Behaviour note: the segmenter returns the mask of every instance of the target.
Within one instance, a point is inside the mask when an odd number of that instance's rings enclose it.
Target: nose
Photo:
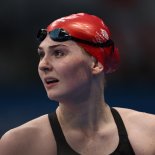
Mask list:
[[[42,60],[40,60],[38,67],[39,70],[45,72],[45,73],[48,72],[52,70],[52,64],[51,64],[49,59],[44,57]]]

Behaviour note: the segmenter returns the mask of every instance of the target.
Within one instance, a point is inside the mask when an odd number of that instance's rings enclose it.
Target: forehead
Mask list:
[[[43,49],[52,48],[61,47],[69,49],[81,49],[79,45],[75,42],[71,40],[62,42],[54,41],[51,39],[49,35],[47,35],[45,39],[39,44],[38,49]]]

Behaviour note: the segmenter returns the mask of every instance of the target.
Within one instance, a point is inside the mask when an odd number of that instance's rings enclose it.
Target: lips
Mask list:
[[[58,82],[60,80],[53,78],[47,78],[49,79],[45,79],[45,82],[48,84]]]
[[[54,86],[60,81],[56,78],[52,77],[48,77],[44,79],[44,83],[47,88],[50,87]]]

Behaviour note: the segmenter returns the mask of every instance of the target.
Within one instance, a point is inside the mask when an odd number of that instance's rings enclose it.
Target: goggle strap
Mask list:
[[[95,47],[105,47],[114,46],[114,42],[110,39],[103,43],[98,43],[100,42],[95,43],[90,41],[80,39],[73,37],[71,37],[72,40],[83,43],[88,44]]]

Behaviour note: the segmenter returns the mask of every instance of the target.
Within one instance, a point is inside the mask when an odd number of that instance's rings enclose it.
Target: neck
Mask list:
[[[77,100],[69,103],[60,103],[58,108],[57,110],[58,118],[61,124],[69,128],[80,129],[80,130],[91,131],[95,131],[99,130],[100,126],[109,122],[110,122],[111,119],[110,110],[106,103],[105,103],[104,99],[102,95],[99,98],[99,95],[95,94],[97,95],[93,95],[93,98],[91,97],[87,100],[83,102],[78,102]]]

